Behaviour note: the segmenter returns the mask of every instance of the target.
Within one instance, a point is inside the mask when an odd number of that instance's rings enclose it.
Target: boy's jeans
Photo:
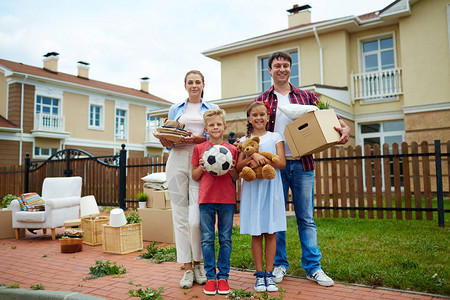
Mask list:
[[[206,203],[199,205],[200,209],[201,241],[204,263],[204,267],[206,274],[207,280],[218,280],[223,279],[228,280],[230,268],[230,259],[232,248],[232,242],[231,238],[233,225],[234,208],[235,204],[226,204]],[[215,229],[216,213],[218,218],[219,253],[217,263],[217,267],[219,271],[216,276],[215,247],[214,248],[215,237]]]
[[[302,160],[287,160],[285,169],[281,171],[285,200],[287,203],[288,192],[289,186],[291,188],[300,241],[301,241],[302,254],[301,263],[308,277],[321,268],[320,264],[321,254],[317,244],[317,229],[313,218],[314,202],[314,171],[304,171]],[[287,260],[286,249],[286,232],[277,232],[276,237],[276,243],[277,245],[274,266],[283,266],[288,270],[289,264]]]

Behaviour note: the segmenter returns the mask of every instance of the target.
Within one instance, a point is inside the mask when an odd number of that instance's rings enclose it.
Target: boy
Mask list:
[[[239,177],[234,164],[237,159],[238,153],[236,147],[223,141],[223,134],[226,129],[225,120],[225,112],[221,109],[215,108],[207,111],[203,115],[205,126],[205,132],[210,136],[209,140],[195,146],[192,159],[193,170],[192,171],[192,178],[196,181],[200,180],[199,185],[199,197],[201,236],[201,243],[204,262],[204,268],[206,272],[207,281],[203,292],[208,295],[215,295],[217,290],[219,294],[228,294],[230,290],[227,282],[229,275],[232,246],[231,236],[232,232],[236,191],[233,181],[238,179]],[[225,175],[219,176],[212,175],[205,170],[203,164],[202,156],[205,151],[213,145],[222,145],[230,150],[234,160],[231,168]],[[218,272],[216,275],[215,249],[214,247],[215,235],[215,228],[216,214],[218,218],[219,252],[217,263]]]

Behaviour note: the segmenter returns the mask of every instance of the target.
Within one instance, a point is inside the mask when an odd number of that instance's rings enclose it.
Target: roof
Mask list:
[[[0,116],[0,129],[1,127],[6,128],[19,129],[19,127],[5,118],[1,115]]]
[[[318,33],[325,33],[337,30],[346,30],[349,32],[355,32],[361,30],[366,30],[370,26],[384,26],[390,22],[394,22],[401,17],[410,15],[410,6],[420,0],[396,0],[381,10],[380,10],[356,16],[347,16],[294,26],[281,30],[239,41],[213,48],[202,52],[203,55],[220,61],[221,57],[225,55],[229,55],[248,50],[257,49],[267,45],[296,40],[301,36],[307,37],[312,36]]]
[[[173,104],[172,103],[164,99],[143,91],[121,86],[76,76],[60,72],[53,72],[45,69],[19,63],[2,59],[0,59],[0,66],[3,66],[13,72],[37,76],[65,82],[104,90],[137,97],[169,104]]]

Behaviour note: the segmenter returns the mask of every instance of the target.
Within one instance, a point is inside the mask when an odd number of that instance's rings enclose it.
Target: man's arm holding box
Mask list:
[[[336,127],[336,126],[333,128],[341,134],[341,136],[337,144],[345,144],[349,140],[350,134],[350,129],[348,125],[340,118],[338,120],[341,126],[342,127]]]

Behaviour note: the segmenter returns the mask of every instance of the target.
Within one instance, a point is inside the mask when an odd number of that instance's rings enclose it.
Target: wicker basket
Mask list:
[[[129,224],[119,227],[114,227],[107,225],[103,225],[103,230],[102,234],[103,238],[103,244],[102,246],[103,252],[118,254],[124,254],[137,251],[143,249],[142,223],[137,223],[135,224]]]
[[[108,224],[109,222],[109,217],[107,216],[99,216],[98,218],[94,219],[85,218],[81,220],[81,226],[84,231],[84,235],[83,236],[84,238],[83,243],[93,246],[102,244],[102,232],[103,228],[102,225],[104,224]]]

